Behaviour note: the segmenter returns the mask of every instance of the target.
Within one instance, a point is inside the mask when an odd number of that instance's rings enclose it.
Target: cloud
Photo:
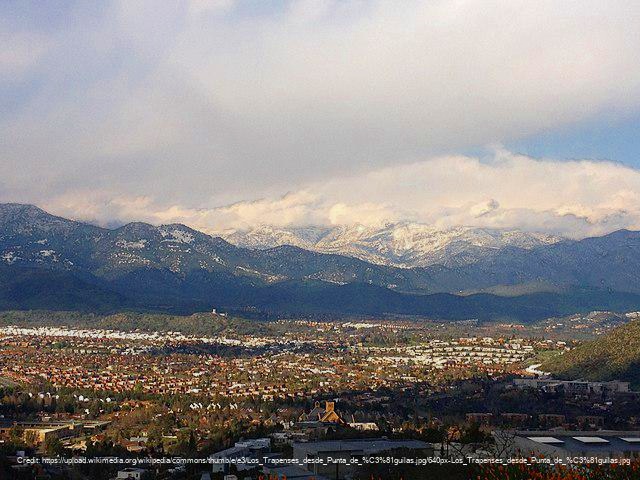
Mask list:
[[[121,221],[145,220],[156,224],[179,222],[210,233],[222,232],[229,229],[244,229],[259,225],[290,226],[315,225],[355,225],[379,226],[391,222],[411,221],[429,224],[442,229],[459,226],[517,229],[554,233],[574,237],[604,234],[620,228],[640,229],[640,170],[616,163],[586,160],[564,161],[537,159],[498,150],[494,155],[486,158],[463,156],[441,156],[399,167],[385,167],[357,174],[308,183],[301,189],[252,201],[237,202],[229,205],[198,208],[164,202],[160,197],[137,196],[123,197],[112,191],[77,192],[53,198],[43,206],[57,213],[107,224],[114,219]]]
[[[73,191],[110,191],[121,198],[150,197],[169,205],[195,205],[200,209],[252,199],[271,198],[321,180],[358,176],[376,183],[376,173],[398,168],[399,182],[414,182],[408,173],[422,159],[498,142],[505,143],[607,114],[617,118],[640,108],[640,3],[625,1],[451,1],[379,0],[251,2],[240,0],[137,2],[121,1],[71,4],[53,13],[14,4],[0,8],[0,26],[10,24],[15,45],[0,57],[0,89],[13,107],[0,110],[0,174],[8,197],[41,203]],[[483,166],[440,159],[441,168],[462,173],[465,168],[487,173]],[[378,216],[363,195],[361,200],[346,199],[343,203],[351,210],[361,203],[360,214]],[[494,198],[490,191],[475,203]],[[29,72],[28,79],[11,73]],[[600,212],[586,212],[590,220]]]
[[[373,225],[408,220],[444,227],[463,225],[539,230],[578,236],[603,233],[623,227],[640,228],[640,172],[616,163],[585,160],[534,159],[499,149],[486,159],[452,154],[473,147],[503,143],[600,117],[621,118],[640,109],[640,3],[624,1],[540,1],[378,0],[251,2],[240,0],[203,0],[152,2],[120,1],[68,5],[52,13],[18,5],[0,6],[0,40],[9,47],[0,52],[0,89],[10,108],[0,108],[0,200],[36,203],[56,213],[108,225],[137,219],[157,223],[181,222],[209,232],[255,225],[355,224]]]
[[[236,4],[235,0],[190,0],[188,9],[190,14],[196,16],[214,13],[218,14],[229,10]]]
[[[230,226],[238,228],[247,227],[259,224],[285,225],[305,223],[312,221],[322,221],[321,217],[313,218],[319,206],[315,195],[303,190],[298,192],[288,193],[276,199],[265,199],[249,202],[240,202],[216,209],[216,213],[229,219],[233,222]]]
[[[41,59],[51,47],[49,40],[44,36],[34,32],[14,31],[0,20],[0,43],[3,47],[0,51],[0,82],[15,85],[38,64]]]
[[[495,199],[491,199],[486,201],[481,202],[474,205],[468,210],[470,214],[477,218],[487,215],[495,211],[499,208],[499,203]]]

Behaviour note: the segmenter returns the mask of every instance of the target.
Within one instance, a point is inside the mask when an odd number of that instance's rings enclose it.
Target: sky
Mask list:
[[[461,225],[549,232],[576,238],[602,234],[621,228],[640,229],[640,7],[639,1],[400,0],[189,0],[84,2],[4,0],[0,8],[0,202],[34,203],[56,214],[109,226],[137,220],[159,224],[179,222],[211,233],[260,225],[374,225],[406,221],[426,223],[445,228]]]

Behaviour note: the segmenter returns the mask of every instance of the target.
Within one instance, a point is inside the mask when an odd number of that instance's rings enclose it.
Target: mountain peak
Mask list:
[[[640,232],[638,231],[626,229],[619,229],[604,236],[609,237],[631,238],[636,238],[640,236]]]
[[[51,215],[36,206],[31,204],[11,203],[0,203],[0,216],[9,215],[9,214],[18,215]]]
[[[38,232],[43,233],[48,231],[69,232],[75,228],[83,224],[65,218],[52,215],[39,208],[30,204],[6,203],[0,205],[0,226],[6,233],[13,234],[21,234]],[[84,225],[88,228],[99,230],[99,227]]]

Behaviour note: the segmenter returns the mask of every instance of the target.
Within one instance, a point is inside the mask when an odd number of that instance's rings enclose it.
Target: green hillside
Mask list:
[[[591,342],[587,342],[564,354],[556,357],[544,364],[541,369],[548,371],[561,378],[575,379],[579,378],[591,380],[611,380],[616,379],[630,381],[636,387],[640,386],[640,321],[636,320],[613,330],[609,333]]]

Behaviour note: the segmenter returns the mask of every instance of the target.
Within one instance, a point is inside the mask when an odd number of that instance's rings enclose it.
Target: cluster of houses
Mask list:
[[[397,365],[415,364],[436,369],[442,369],[453,366],[476,365],[511,365],[530,357],[535,353],[535,348],[531,343],[524,340],[500,343],[490,337],[484,338],[462,338],[458,340],[432,340],[426,343],[404,347],[370,347],[369,352],[378,354],[374,358],[381,362],[391,363]]]
[[[166,395],[190,394],[209,397],[210,401],[199,401],[203,408],[211,408],[222,399],[233,402],[251,398],[272,401],[280,399],[310,399],[330,392],[388,388],[400,388],[429,380],[432,373],[443,369],[477,365],[491,372],[503,370],[533,354],[534,346],[523,341],[497,342],[490,338],[466,338],[448,341],[434,340],[412,346],[380,347],[351,345],[339,356],[335,356],[335,345],[316,344],[302,351],[257,350],[255,354],[231,357],[213,354],[173,353],[161,356],[149,349],[149,341],[166,341],[162,334],[153,334],[47,328],[30,329],[7,327],[0,334],[3,361],[0,367],[0,375],[20,383],[28,383],[34,379],[44,378],[56,387],[109,393],[124,393],[136,390],[144,393]],[[129,353],[139,347],[136,356]]]

